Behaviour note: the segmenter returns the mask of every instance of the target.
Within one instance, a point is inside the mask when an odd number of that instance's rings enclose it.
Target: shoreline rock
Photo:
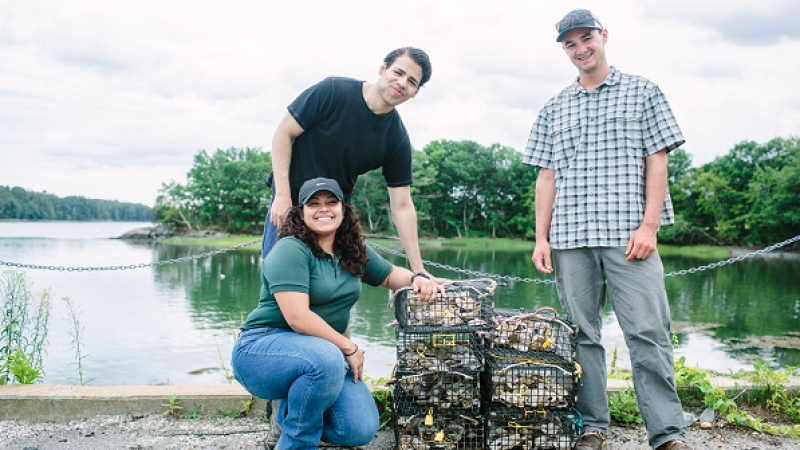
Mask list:
[[[144,227],[133,229],[114,239],[127,240],[134,240],[138,241],[147,240],[161,240],[174,237],[199,238],[212,238],[227,237],[231,234],[212,230],[190,230],[168,225],[158,225],[150,227]]]

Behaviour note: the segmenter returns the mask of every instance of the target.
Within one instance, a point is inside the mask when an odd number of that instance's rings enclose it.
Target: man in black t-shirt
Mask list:
[[[298,203],[298,190],[304,181],[317,177],[333,178],[338,182],[348,200],[359,176],[373,169],[381,168],[388,187],[392,217],[413,272],[424,272],[418,244],[416,211],[410,193],[412,181],[411,154],[412,149],[408,134],[395,107],[414,97],[431,76],[431,66],[428,56],[424,51],[411,47],[404,47],[393,51],[386,56],[379,70],[379,79],[374,83],[339,77],[330,77],[307,89],[288,106],[288,111],[279,124],[272,141],[273,173],[270,177],[273,195],[272,203],[266,217],[262,259],[269,253],[277,238],[277,232],[288,209]]]

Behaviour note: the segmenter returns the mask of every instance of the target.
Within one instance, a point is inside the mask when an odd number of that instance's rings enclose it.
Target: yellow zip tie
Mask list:
[[[445,346],[449,347],[453,347],[456,345],[455,338],[455,334],[434,334],[433,337],[433,347],[441,347]]]

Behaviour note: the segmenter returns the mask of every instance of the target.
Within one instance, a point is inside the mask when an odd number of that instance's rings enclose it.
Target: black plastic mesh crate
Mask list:
[[[555,363],[545,359],[507,357],[509,354],[516,355],[516,352],[505,352],[492,349],[487,354],[488,371],[486,383],[490,402],[518,408],[539,409],[543,408],[556,409],[564,409],[574,407],[576,398],[576,393],[580,369],[576,363]]]
[[[444,329],[464,331],[484,330],[490,328],[494,302],[493,294],[497,284],[492,279],[459,280],[443,286],[446,292],[439,293],[434,301],[422,301],[411,287],[403,288],[396,291],[393,297],[393,301],[395,305],[395,315],[401,329],[408,331],[435,332]]]
[[[418,406],[435,406],[438,411],[453,410],[460,410],[460,413],[471,415],[479,415],[481,406],[481,387],[480,372],[467,373],[450,371],[422,372],[406,372],[400,371],[398,366],[393,378],[395,410],[409,409]]]
[[[545,307],[532,312],[526,312],[522,310],[498,309],[494,311],[490,343],[490,348],[503,348],[515,350],[523,353],[530,352],[545,352],[553,354],[566,361],[570,362],[574,360],[575,342],[575,327],[565,318],[559,317],[553,308]]]
[[[484,342],[482,337],[474,333],[465,332],[455,333],[422,333],[397,330],[397,348],[396,348],[398,368],[405,371],[482,371],[484,364]]]
[[[573,449],[582,433],[582,419],[577,410],[556,411],[548,410],[534,410],[502,409],[489,411],[486,416],[486,432],[487,440],[486,449],[491,450],[526,450],[530,449],[545,450],[560,450]]]
[[[473,416],[462,414],[456,414],[440,411],[433,407],[428,408],[411,407],[398,409],[395,417],[396,421],[395,432],[397,450],[470,450],[483,449],[485,440],[484,419],[481,415]]]

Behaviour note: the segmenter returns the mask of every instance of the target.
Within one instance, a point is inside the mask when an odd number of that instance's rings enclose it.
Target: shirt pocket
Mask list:
[[[581,136],[580,123],[578,119],[564,119],[553,123],[550,130],[550,139],[553,145],[553,157],[554,167],[557,173],[568,168],[576,153],[577,146],[579,145]]]
[[[643,132],[643,121],[640,115],[634,112],[624,111],[610,111],[605,117],[605,123],[601,125],[601,130],[605,130],[605,139],[598,150],[615,153],[621,156],[626,155],[632,157],[642,157],[646,154],[644,153]]]

